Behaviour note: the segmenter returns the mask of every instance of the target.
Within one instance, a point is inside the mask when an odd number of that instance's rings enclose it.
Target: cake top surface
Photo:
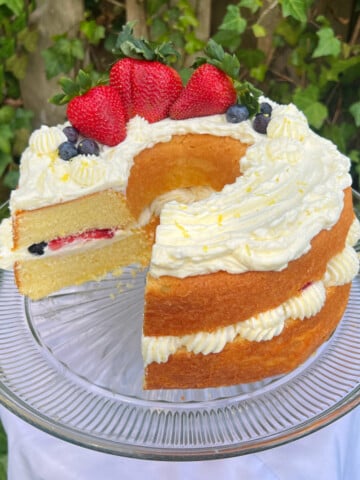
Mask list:
[[[31,135],[28,148],[23,153],[20,165],[20,181],[17,189],[12,192],[10,202],[11,210],[33,209],[69,200],[107,188],[125,191],[134,157],[143,150],[151,147],[156,143],[169,141],[173,135],[179,135],[188,133],[209,134],[221,136],[230,136],[249,144],[253,144],[260,135],[255,132],[251,125],[250,121],[235,124],[227,122],[224,115],[214,115],[181,120],[164,119],[158,122],[150,123],[138,116],[128,121],[126,138],[117,145],[112,147],[100,144],[100,155],[77,155],[69,161],[62,160],[58,153],[59,145],[67,139],[63,131],[64,125],[50,127],[43,126]]]
[[[151,261],[150,270],[153,276],[170,275],[181,277],[224,270],[233,273],[255,270],[281,270],[292,260],[298,258],[310,249],[312,238],[323,229],[330,229],[337,221],[343,207],[343,190],[351,184],[350,160],[340,153],[334,144],[312,132],[303,114],[293,105],[278,105],[272,102],[273,110],[266,134],[259,134],[253,129],[250,119],[236,124],[227,122],[224,114],[181,120],[166,119],[152,124],[137,116],[129,121],[126,139],[114,147],[100,145],[100,155],[78,155],[70,161],[63,161],[58,154],[58,146],[63,140],[63,126],[49,127],[43,126],[32,134],[29,145],[22,157],[19,188],[12,193],[11,209],[35,208],[63,201],[106,188],[113,188],[125,191],[134,156],[158,142],[167,142],[174,134],[199,133],[233,137],[249,144],[245,157],[239,159],[242,175],[232,184],[225,186],[223,190],[191,204],[173,200],[166,203],[162,209]]]

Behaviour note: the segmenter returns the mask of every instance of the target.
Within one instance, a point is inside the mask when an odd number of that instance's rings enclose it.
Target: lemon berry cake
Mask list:
[[[320,137],[311,130],[304,115],[293,105],[280,105],[257,95],[247,84],[245,102],[237,95],[235,82],[220,68],[217,49],[217,62],[198,65],[185,88],[175,70],[154,59],[123,58],[112,66],[109,84],[92,87],[69,101],[66,124],[58,126],[44,126],[33,132],[21,160],[19,185],[10,198],[11,218],[4,220],[0,229],[1,252],[0,267],[14,270],[18,290],[35,301],[64,287],[98,279],[122,266],[136,263],[148,267],[146,286],[142,345],[145,389],[172,388],[201,388],[249,382],[291,371],[307,359],[332,333],[341,319],[348,301],[351,284],[359,269],[359,259],[353,247],[360,237],[360,225],[353,212],[349,159],[342,155],[331,142]]]

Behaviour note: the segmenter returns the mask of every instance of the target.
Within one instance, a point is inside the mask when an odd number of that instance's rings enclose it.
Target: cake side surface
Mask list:
[[[190,353],[184,349],[172,355],[166,363],[159,363],[153,362],[146,367],[144,385],[144,389],[179,388],[199,388],[212,387],[252,382],[268,377],[284,374],[291,371],[300,365],[325,341],[330,337],[341,319],[347,305],[350,289],[350,284],[339,287],[332,287],[328,289],[326,303],[318,314],[309,319],[303,320],[294,319],[287,323],[286,327],[282,334],[268,341],[252,342],[240,338],[229,344],[219,353],[206,355]]]

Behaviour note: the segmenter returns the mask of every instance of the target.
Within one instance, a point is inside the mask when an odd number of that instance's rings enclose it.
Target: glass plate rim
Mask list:
[[[313,418],[306,421],[276,437],[272,436],[244,444],[223,445],[215,448],[203,447],[189,449],[185,448],[162,448],[157,450],[153,447],[141,446],[103,440],[100,444],[96,438],[85,433],[81,433],[70,427],[65,427],[60,423],[48,419],[31,408],[21,408],[22,401],[18,402],[5,393],[1,385],[1,391],[0,404],[18,417],[34,427],[52,436],[75,445],[103,453],[137,459],[163,461],[198,461],[222,459],[246,455],[276,448],[305,437],[322,429],[338,420],[360,405],[360,385],[355,389],[340,402],[334,405],[315,419],[319,421],[316,426]]]
[[[360,402],[360,383],[339,401],[315,416],[307,419],[297,425],[285,430],[279,434],[267,436],[247,442],[220,445],[210,447],[206,446],[186,448],[182,447],[173,448],[169,447],[157,448],[153,446],[140,445],[102,439],[100,443],[95,435],[80,431],[68,425],[64,425],[38,411],[17,396],[1,381],[0,386],[0,404],[28,423],[53,436],[79,446],[106,453],[139,459],[173,461],[193,461],[225,458],[244,455],[270,449],[293,441],[302,438],[323,428],[344,416],[358,406]],[[356,202],[360,202],[360,194],[353,190],[353,195]],[[162,403],[165,407],[167,402],[157,401],[157,409]],[[191,409],[191,402],[184,404],[184,408]],[[225,397],[222,401],[227,401],[230,399]]]

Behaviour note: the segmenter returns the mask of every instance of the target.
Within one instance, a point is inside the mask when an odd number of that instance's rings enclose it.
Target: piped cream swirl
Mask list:
[[[39,156],[44,155],[52,154],[56,152],[58,148],[61,143],[66,141],[67,139],[66,135],[59,128],[55,127],[41,126],[41,128],[35,131],[30,135],[29,142],[29,147],[30,151]]]
[[[325,273],[324,281],[327,286],[337,286],[345,284],[351,282],[359,270],[359,258],[357,253],[351,246],[347,246],[342,252],[331,259],[327,266],[326,275]]]

